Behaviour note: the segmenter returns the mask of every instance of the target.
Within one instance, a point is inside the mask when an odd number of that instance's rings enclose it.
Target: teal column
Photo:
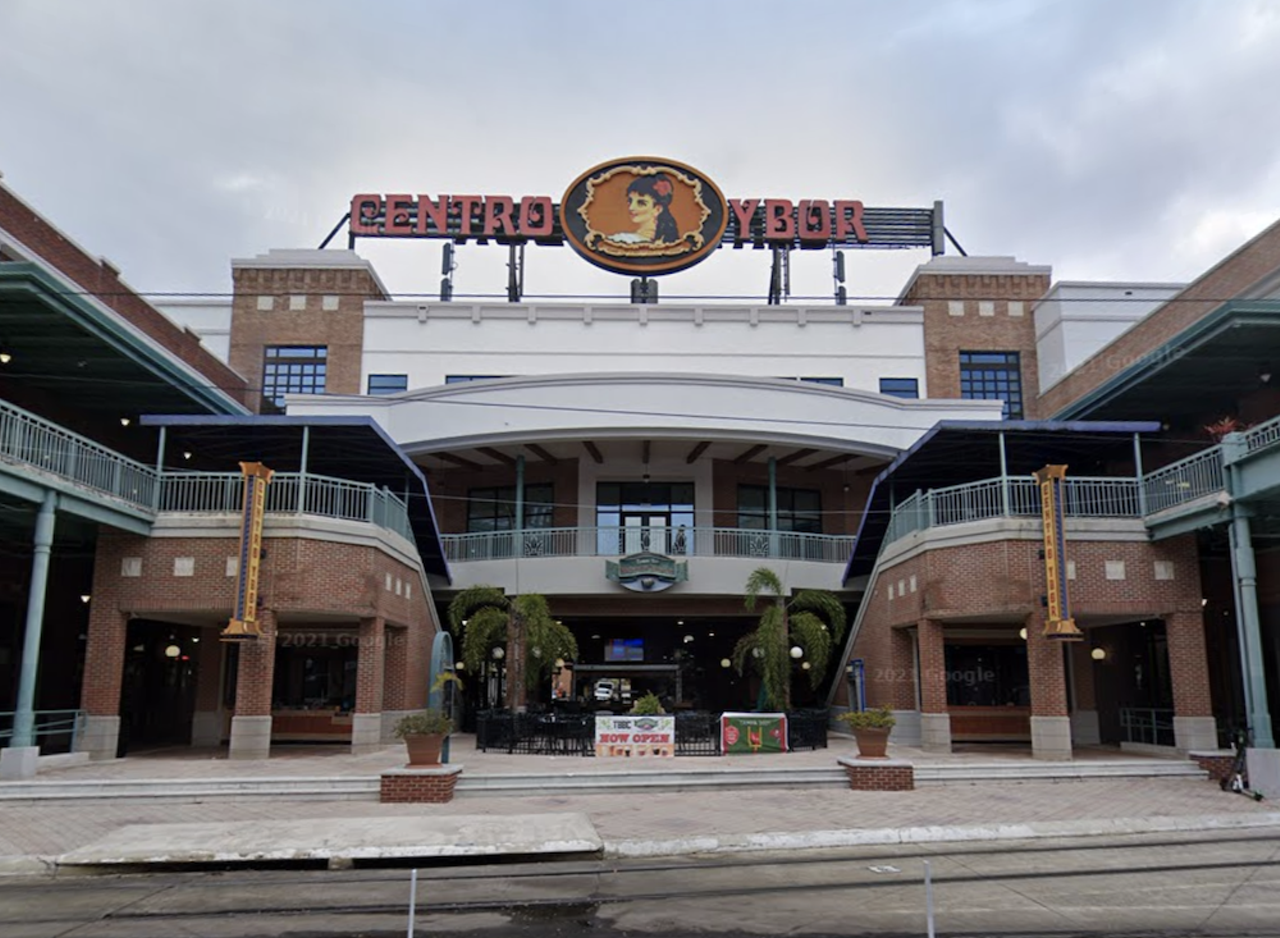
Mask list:
[[[34,747],[34,701],[38,672],[48,573],[54,530],[57,495],[53,490],[46,490],[36,521],[30,587],[28,599],[23,650],[11,744],[13,748]]]
[[[309,427],[304,425],[303,430],[299,475],[298,480],[297,511],[300,515],[305,510],[305,494],[309,452]]]
[[[514,522],[515,540],[515,552],[513,556],[523,556],[523,524],[525,477],[525,459],[523,455],[518,455],[516,461],[515,514]]]
[[[1133,439],[1135,470],[1135,474],[1137,482],[1137,492],[1139,516],[1145,518],[1147,514],[1147,505],[1145,484],[1139,434],[1135,433]]]
[[[152,494],[152,508],[156,511],[160,510],[162,498],[164,464],[167,435],[167,427],[162,425],[159,429],[157,452],[155,489]]]
[[[1001,482],[1002,514],[1007,517],[1012,516],[1011,508],[1005,435],[1002,431],[998,434],[999,456],[1000,460]]]
[[[1245,688],[1246,708],[1254,747],[1266,749],[1276,748],[1268,703],[1257,597],[1257,571],[1250,524],[1246,508],[1238,502],[1241,489],[1238,462],[1248,454],[1244,434],[1230,433],[1221,443],[1228,493],[1232,496],[1230,529],[1232,570],[1237,592],[1237,625],[1241,650],[1243,684]]]
[[[770,558],[776,558],[780,555],[778,529],[777,490],[777,466],[775,457],[770,457],[768,461],[768,521],[770,533]]]

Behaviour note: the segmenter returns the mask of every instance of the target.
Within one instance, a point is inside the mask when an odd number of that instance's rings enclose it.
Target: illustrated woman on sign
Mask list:
[[[631,221],[636,227],[635,232],[620,232],[609,236],[610,241],[627,244],[642,244],[673,243],[680,240],[678,225],[669,211],[675,186],[664,172],[652,175],[637,177],[627,189],[627,203]]]

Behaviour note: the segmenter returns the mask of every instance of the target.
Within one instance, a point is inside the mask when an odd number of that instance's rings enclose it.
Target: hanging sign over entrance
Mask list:
[[[687,562],[677,561],[664,555],[646,551],[618,558],[618,562],[606,561],[606,577],[633,591],[652,592],[664,590],[677,583],[688,580]]]

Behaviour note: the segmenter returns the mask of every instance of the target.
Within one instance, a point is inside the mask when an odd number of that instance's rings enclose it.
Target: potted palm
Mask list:
[[[428,708],[422,711],[406,715],[399,720],[394,729],[394,736],[404,739],[408,753],[410,766],[440,765],[444,741],[453,728],[453,721],[445,712],[437,708]]]
[[[890,732],[896,721],[888,705],[861,711],[850,711],[839,714],[837,718],[849,726],[855,737],[859,751],[859,758],[885,758],[887,753],[887,744]]]

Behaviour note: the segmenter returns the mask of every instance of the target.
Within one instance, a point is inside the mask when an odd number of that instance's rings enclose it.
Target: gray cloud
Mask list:
[[[597,161],[634,152],[683,158],[713,176],[730,196],[860,197],[870,204],[947,204],[949,225],[971,253],[1015,254],[1071,278],[1190,278],[1280,212],[1280,123],[1270,119],[1271,99],[1280,80],[1278,4],[1261,0],[970,0],[966,2],[656,2],[628,11],[587,2],[361,3],[134,0],[126,6],[79,0],[12,0],[0,7],[0,87],[22,91],[0,97],[0,167],[10,185],[82,244],[112,258],[141,290],[226,291],[229,257],[319,243],[357,191],[558,193],[577,172]],[[763,253],[726,252],[663,284],[667,293],[763,293],[768,271]],[[625,292],[625,282],[590,268],[565,250],[530,254],[529,287],[533,292]],[[362,244],[395,290],[435,290],[439,247]],[[855,294],[892,295],[923,254],[865,252],[852,260]],[[501,292],[505,251],[464,248],[459,290]],[[820,253],[796,259],[796,292],[829,294],[829,259]]]

